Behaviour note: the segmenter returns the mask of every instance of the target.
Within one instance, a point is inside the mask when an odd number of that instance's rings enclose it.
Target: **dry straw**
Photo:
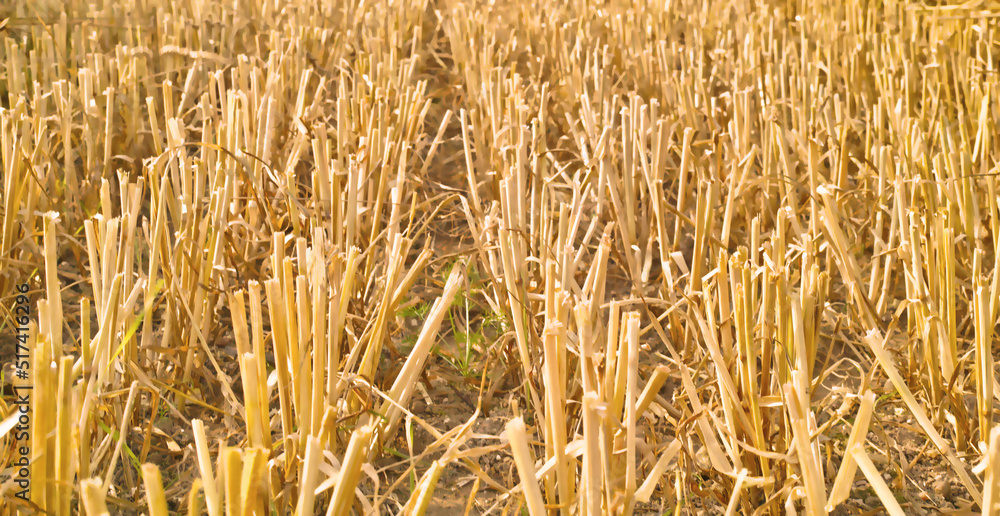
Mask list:
[[[16,429],[23,406],[7,395],[0,405],[0,449],[26,453],[33,488],[25,501],[11,481],[0,487],[0,514],[31,508],[51,514],[413,514],[462,505],[466,514],[594,515],[705,511],[728,514],[830,514],[874,509],[856,482],[863,477],[888,514],[941,510],[940,500],[912,487],[930,481],[916,465],[941,464],[969,510],[997,514],[1000,486],[993,323],[1000,312],[997,126],[996,6],[986,2],[931,7],[904,2],[667,2],[493,2],[481,6],[455,0],[372,2],[73,1],[61,3],[14,0],[0,7],[0,348],[13,338],[17,391],[31,385],[29,430]],[[882,429],[904,428],[903,446],[925,450],[916,456],[897,454]],[[516,475],[494,468],[496,455],[512,457]]]

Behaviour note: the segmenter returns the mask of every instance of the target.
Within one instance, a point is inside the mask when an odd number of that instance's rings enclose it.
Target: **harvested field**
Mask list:
[[[0,14],[0,515],[384,515],[1000,514],[1000,460],[994,332],[1000,306],[999,174],[1000,2],[633,0],[6,0]]]

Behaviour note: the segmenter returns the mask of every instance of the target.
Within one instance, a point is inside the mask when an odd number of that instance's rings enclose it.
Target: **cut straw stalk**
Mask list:
[[[272,333],[275,361],[275,369],[277,373],[279,400],[279,410],[281,421],[282,436],[286,447],[291,444],[289,438],[292,434],[293,429],[292,382],[289,360],[290,349],[286,331],[286,316],[284,295],[280,290],[279,280],[275,279],[265,280],[268,306],[271,316]],[[291,464],[294,454],[285,453],[286,466]]]
[[[259,355],[252,351],[249,339],[249,329],[247,324],[244,291],[239,291],[228,296],[229,305],[233,320],[233,325],[240,368],[240,374],[243,385],[244,402],[248,435],[251,446],[257,448],[270,448],[270,425],[267,399],[263,396],[266,380],[260,377],[260,363]],[[253,349],[258,352],[258,347]],[[265,441],[265,433],[268,437]]]
[[[991,322],[988,297],[980,269],[982,261],[982,250],[976,249],[974,253],[973,264],[973,294],[971,306],[974,315],[975,339],[975,355],[977,402],[980,441],[984,444],[988,443],[992,425],[994,398],[994,385],[995,379],[992,349],[994,326]]]
[[[110,516],[106,503],[106,492],[103,488],[103,483],[100,479],[92,478],[81,482],[81,495],[86,512],[88,516]]]
[[[595,392],[587,392],[583,398],[583,424],[585,452],[583,458],[583,489],[580,490],[581,506],[584,516],[594,516],[601,513],[601,493],[604,487],[604,483],[602,475],[602,464],[599,429],[598,396]]]
[[[389,398],[383,402],[380,412],[383,416],[379,425],[379,439],[383,443],[392,435],[402,413],[398,407],[406,407],[417,385],[418,380],[437,337],[441,324],[462,284],[464,276],[464,262],[460,261],[453,266],[445,285],[443,293],[433,304],[412,350],[388,393]]]
[[[815,453],[809,429],[808,418],[813,415],[809,408],[807,395],[803,393],[796,378],[803,373],[794,370],[792,374],[793,381],[784,386],[785,397],[793,430],[793,440],[801,471],[809,513],[813,515],[824,515],[828,514],[826,507],[827,497],[824,482],[819,467],[820,457]]]
[[[585,516],[600,515],[601,505],[601,493],[604,487],[604,480],[602,474],[601,440],[600,431],[602,424],[600,420],[599,405],[603,408],[598,391],[599,385],[599,373],[596,365],[595,348],[592,325],[590,316],[592,309],[587,302],[578,305],[575,309],[576,323],[579,330],[581,357],[579,363],[583,386],[582,407],[582,415],[585,452],[583,458],[583,470],[582,487],[579,492],[581,512]],[[656,381],[652,379],[646,388],[649,389]],[[662,383],[654,389],[659,389]]]
[[[56,224],[60,218],[57,212],[49,212],[45,214],[43,235],[45,259],[45,273],[46,295],[49,311],[48,317],[51,324],[49,328],[51,345],[53,350],[53,356],[61,355],[62,349],[63,313],[61,295],[61,283],[58,278],[57,264],[58,254],[56,239]]]
[[[47,491],[55,487],[53,482],[54,472],[50,466],[51,454],[46,453],[49,433],[54,427],[52,407],[57,406],[54,389],[48,388],[35,391],[32,402],[31,442],[39,444],[45,443],[47,446],[33,446],[31,452],[31,464],[30,468],[31,478],[37,479],[30,493],[31,502],[42,508],[53,508]],[[51,386],[55,379],[50,365],[53,358],[45,335],[39,334],[34,342],[33,365],[33,379],[36,385]],[[45,314],[47,303],[43,300],[38,302],[40,314]]]
[[[317,228],[314,233],[313,246],[309,252],[311,270],[312,296],[313,311],[311,315],[313,346],[312,380],[311,391],[311,423],[310,436],[320,436],[322,428],[322,421],[325,411],[325,397],[328,393],[324,390],[328,384],[325,377],[332,374],[327,370],[330,358],[329,354],[328,317],[332,316],[330,312],[334,306],[332,299],[326,299],[329,294],[326,280],[327,264],[324,257],[325,249],[325,241],[322,230]]]
[[[243,513],[243,500],[240,496],[241,487],[242,461],[241,455],[239,450],[231,447],[223,447],[220,452],[219,457],[219,467],[222,486],[222,491],[225,504],[225,512],[226,516],[236,516]]]
[[[368,454],[374,431],[374,426],[367,425],[354,429],[342,462],[340,477],[334,488],[326,516],[345,516],[350,514],[354,501],[354,491],[359,479],[362,465],[367,459]]]
[[[639,331],[640,319],[639,314],[633,312],[626,315],[627,341],[627,373],[625,415],[624,425],[626,449],[625,500],[625,513],[630,514],[633,508],[637,477],[636,452],[637,417],[636,410],[636,400],[638,393],[638,371]]]
[[[320,470],[319,469],[322,458],[321,444],[318,438],[314,436],[310,436],[307,441],[305,451],[305,460],[302,465],[302,470],[299,477],[301,482],[299,489],[299,496],[295,511],[295,514],[302,516],[314,514],[315,494],[315,489],[319,481]]]
[[[244,472],[241,485],[241,498],[244,502],[245,510],[252,510],[258,513],[266,512],[266,508],[271,504],[267,496],[270,490],[267,477],[267,455],[266,451],[252,449],[248,451],[244,460]]]
[[[71,423],[73,419],[74,406],[72,402],[73,386],[73,357],[62,357],[59,363],[58,376],[58,404],[56,408],[57,413],[55,463],[55,487],[57,495],[57,503],[54,509],[61,515],[69,514],[72,500],[72,486],[75,474],[72,458],[74,449],[72,440]]]
[[[535,475],[535,462],[529,448],[525,424],[520,416],[507,423],[506,428],[507,435],[521,482],[521,487],[527,503],[528,511],[531,516],[545,516],[546,512],[540,487]]]
[[[566,452],[567,441],[566,430],[566,415],[564,409],[563,390],[566,383],[561,372],[565,368],[561,367],[560,348],[564,349],[564,325],[557,319],[563,311],[564,297],[554,288],[555,274],[555,263],[550,260],[546,280],[546,290],[548,294],[546,301],[546,327],[543,333],[543,377],[545,381],[545,411],[544,415],[547,458],[555,460],[556,479],[558,483],[558,495],[557,499],[562,508],[560,513],[568,515],[568,508],[571,503],[574,482],[571,473]]]
[[[892,491],[883,479],[878,470],[865,451],[862,444],[858,443],[851,449],[850,454],[874,489],[879,499],[883,504],[888,513],[892,516],[903,516],[906,514],[899,505]]]
[[[423,516],[430,505],[435,489],[444,470],[445,466],[441,461],[434,461],[431,467],[425,475],[421,482],[417,493],[415,493],[416,499],[412,513],[415,516]]]
[[[839,469],[826,506],[826,511],[831,511],[849,497],[857,469],[853,454],[847,452]],[[855,445],[864,445],[875,403],[875,393],[869,390],[863,395],[858,414],[846,445],[846,450],[853,450]]]
[[[168,516],[168,511],[166,497],[163,488],[161,475],[158,467],[153,464],[143,464],[141,468],[148,506],[150,516]]]
[[[982,510],[984,515],[994,516],[1000,513],[1000,427],[994,427],[991,431],[987,449],[987,453],[985,467],[984,485]]]
[[[674,439],[664,450],[642,484],[636,491],[635,498],[639,501],[645,503],[649,502],[655,490],[671,461],[681,449],[684,443],[679,439]],[[746,470],[741,471],[741,473],[745,472]]]
[[[205,499],[209,516],[221,516],[222,504],[216,479],[212,469],[212,463],[208,446],[204,423],[199,418],[192,421],[199,468],[202,483],[205,493]]]

